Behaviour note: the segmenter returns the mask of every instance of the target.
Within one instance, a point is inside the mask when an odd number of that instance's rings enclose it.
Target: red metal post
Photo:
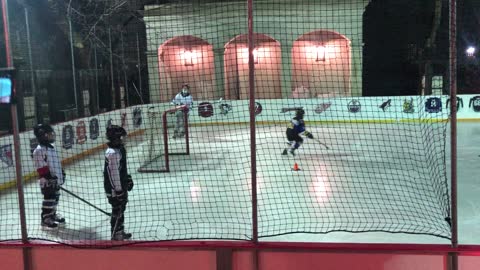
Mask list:
[[[168,110],[164,112],[163,111],[162,118],[163,134],[164,144],[165,166],[166,164],[165,172],[169,172],[169,163],[168,144],[168,131],[167,114],[170,113]]]
[[[189,155],[189,136],[188,123],[187,106],[183,105],[164,111],[162,114],[163,139],[164,143],[164,148],[165,162],[166,168],[164,172],[169,172],[169,155],[170,155],[168,147],[168,124],[167,115],[171,113],[175,113],[179,110],[181,110],[186,113],[184,113],[184,126],[185,130],[186,148],[186,155]]]
[[[252,241],[255,246],[258,246],[258,212],[257,183],[256,160],[256,136],[255,113],[255,83],[254,85],[255,67],[253,51],[255,43],[254,39],[253,22],[253,0],[248,0],[247,6],[248,10],[247,12],[248,16],[248,48],[249,56],[248,60],[249,76],[249,112],[250,120],[251,162],[251,174],[252,196]],[[255,270],[259,268],[259,260],[258,248],[255,248],[253,255],[253,269]]]
[[[22,243],[24,244],[23,249],[23,262],[25,270],[30,270],[30,248],[27,246],[28,242],[28,236],[26,222],[25,202],[23,188],[23,179],[21,159],[20,152],[21,154],[21,148],[18,125],[17,104],[16,96],[13,95],[14,100],[12,101],[11,108],[11,114],[13,133],[14,148],[15,158],[16,180],[20,215],[21,231]],[[11,47],[9,30],[8,7],[7,0],[1,0],[3,27],[7,68],[14,68]],[[13,92],[15,95],[15,80],[13,83]]]
[[[186,155],[188,155],[190,154],[189,147],[189,136],[188,119],[188,114],[189,110],[186,106],[183,108],[184,124],[184,128],[186,144]]]
[[[456,41],[457,37],[456,32],[456,0],[450,0],[449,23],[449,43],[450,41],[449,50],[450,51],[449,58],[449,72],[450,94],[451,105],[450,109],[451,115],[450,127],[451,127],[450,133],[451,149],[451,212],[452,248],[457,249],[458,245],[457,196],[457,107],[456,100],[457,96],[456,79],[457,52],[456,47]],[[451,262],[450,266],[452,270],[458,270],[458,253],[452,252],[450,254]]]

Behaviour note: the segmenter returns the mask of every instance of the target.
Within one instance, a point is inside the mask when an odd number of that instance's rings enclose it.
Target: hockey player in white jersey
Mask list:
[[[52,126],[45,124],[40,124],[34,127],[34,134],[38,141],[38,145],[33,152],[33,160],[39,176],[39,182],[43,198],[41,216],[41,226],[45,229],[54,229],[61,225],[65,224],[65,219],[58,214],[57,213],[57,207],[60,196],[60,186],[64,184],[65,178],[65,174],[56,150],[53,144],[56,136]]]
[[[128,191],[133,190],[133,181],[127,170],[127,159],[126,150],[123,143],[123,140],[127,133],[124,128],[116,125],[110,125],[106,131],[106,136],[108,140],[108,148],[105,153],[104,176],[104,189],[106,193],[109,204],[112,206],[112,211],[110,223],[111,225],[111,239],[119,241],[131,239],[132,233],[126,233],[124,229],[124,212],[125,212],[128,200]]]
[[[175,97],[172,101],[172,104],[177,105],[186,105],[187,109],[185,110],[180,110],[176,112],[176,120],[173,139],[174,138],[179,138],[184,136],[185,134],[184,119],[184,114],[188,115],[189,110],[193,103],[193,98],[191,94],[190,93],[190,88],[188,84],[183,84],[181,90]]]

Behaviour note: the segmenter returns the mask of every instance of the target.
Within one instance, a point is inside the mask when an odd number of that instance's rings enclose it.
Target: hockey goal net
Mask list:
[[[188,115],[186,112],[186,106],[178,106],[164,110],[159,110],[154,107],[150,107],[147,114],[148,116],[145,134],[146,140],[141,148],[142,164],[137,171],[141,172],[170,172],[170,156],[175,155],[189,155],[189,140]],[[183,125],[183,128],[179,128],[178,125]]]

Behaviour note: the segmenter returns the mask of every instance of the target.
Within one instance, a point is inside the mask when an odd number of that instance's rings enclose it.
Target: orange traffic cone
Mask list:
[[[294,171],[299,171],[300,170],[298,165],[295,161],[293,168]]]

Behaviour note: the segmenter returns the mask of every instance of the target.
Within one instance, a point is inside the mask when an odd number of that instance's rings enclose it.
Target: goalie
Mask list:
[[[184,118],[184,114],[187,114],[187,118],[188,116],[188,112],[193,103],[193,98],[190,93],[190,88],[188,84],[183,84],[181,90],[175,97],[172,101],[172,104],[177,105],[186,105],[187,109],[185,110],[179,110],[175,113],[176,119],[175,125],[174,134],[173,138],[180,138],[184,136],[185,136]]]
[[[282,154],[287,156],[287,152],[294,156],[296,151],[303,143],[303,139],[300,135],[306,136],[306,137],[313,140],[313,136],[310,132],[306,131],[305,124],[303,119],[305,112],[302,108],[295,108],[295,116],[291,120],[289,125],[286,131],[286,136],[288,141],[287,143],[290,147],[285,148]]]

